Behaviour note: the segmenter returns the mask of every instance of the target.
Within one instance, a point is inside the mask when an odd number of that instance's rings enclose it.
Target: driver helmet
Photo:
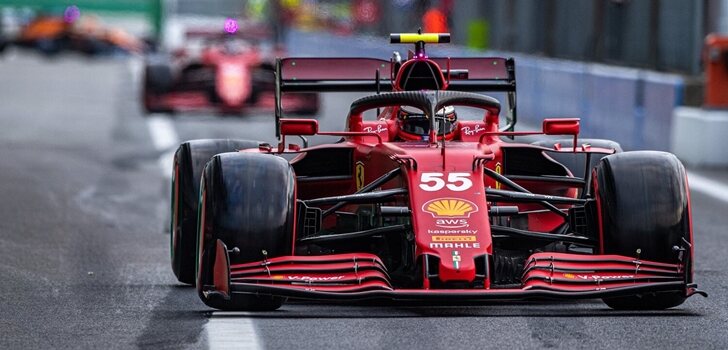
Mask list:
[[[426,114],[419,110],[403,106],[399,108],[398,116],[399,132],[400,138],[410,141],[429,141],[431,123]],[[454,106],[446,106],[436,112],[435,118],[436,132],[439,137],[444,136],[445,140],[452,139],[457,128],[457,115]]]
[[[223,50],[226,54],[231,55],[237,55],[245,51],[249,48],[248,44],[244,41],[232,38],[226,38],[222,44]]]

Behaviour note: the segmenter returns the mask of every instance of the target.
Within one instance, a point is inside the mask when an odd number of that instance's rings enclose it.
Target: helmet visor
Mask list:
[[[430,121],[425,114],[419,111],[413,112],[404,108],[400,108],[400,116],[402,128],[403,131],[411,134],[422,135],[428,135],[430,131]],[[456,127],[455,123],[457,119],[453,106],[447,106],[439,110],[436,114],[435,122],[437,135],[440,136],[454,132]]]

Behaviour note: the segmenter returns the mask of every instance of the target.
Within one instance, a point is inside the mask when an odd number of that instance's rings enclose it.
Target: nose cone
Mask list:
[[[250,93],[249,73],[245,67],[241,65],[229,64],[222,64],[219,68],[217,86],[217,90],[218,94],[225,105],[234,107],[241,106]]]
[[[474,260],[470,257],[464,260],[460,252],[469,249],[477,249],[478,243],[465,243],[456,243],[448,244],[454,248],[443,248],[439,251],[444,254],[440,256],[440,262],[438,268],[438,274],[440,281],[445,283],[450,282],[473,282],[476,276],[476,268]],[[450,256],[445,255],[448,249],[450,250]]]
[[[440,258],[437,274],[442,282],[461,281],[472,282],[476,276],[475,258],[489,253],[491,246],[490,228],[487,214],[482,173],[470,172],[452,172],[434,173],[437,178],[441,176],[446,185],[441,189],[434,191],[425,191],[417,184],[419,192],[411,196],[417,245],[419,252]],[[433,173],[426,172],[419,176],[426,178]]]

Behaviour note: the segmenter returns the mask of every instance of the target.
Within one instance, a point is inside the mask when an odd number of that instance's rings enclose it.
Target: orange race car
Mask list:
[[[90,16],[82,17],[74,21],[68,21],[62,16],[40,15],[24,26],[21,30],[18,37],[14,43],[19,46],[33,48],[38,50],[47,55],[53,55],[65,50],[77,51],[90,55],[120,53],[143,53],[146,45],[143,41],[120,29],[104,27],[97,18]]]

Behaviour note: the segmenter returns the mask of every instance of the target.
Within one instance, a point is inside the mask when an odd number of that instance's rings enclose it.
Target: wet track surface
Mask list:
[[[243,119],[195,118],[144,118],[140,112],[134,65],[127,61],[91,61],[76,57],[51,61],[29,54],[19,54],[14,58],[0,58],[0,280],[0,348],[200,348],[225,346],[230,339],[240,348],[433,348],[462,349],[500,347],[511,348],[728,348],[728,273],[724,267],[728,250],[728,203],[699,192],[692,193],[696,251],[696,282],[711,295],[708,299],[693,297],[679,308],[662,312],[613,312],[599,301],[556,303],[535,303],[458,307],[286,304],[280,311],[255,314],[212,312],[198,300],[193,290],[176,283],[169,265],[169,236],[166,230],[169,180],[165,163],[177,140],[214,137],[252,138],[273,141],[273,116],[251,116]],[[352,96],[325,96],[321,130],[338,129],[344,125],[344,111]],[[700,174],[726,184],[725,172],[700,172]]]

